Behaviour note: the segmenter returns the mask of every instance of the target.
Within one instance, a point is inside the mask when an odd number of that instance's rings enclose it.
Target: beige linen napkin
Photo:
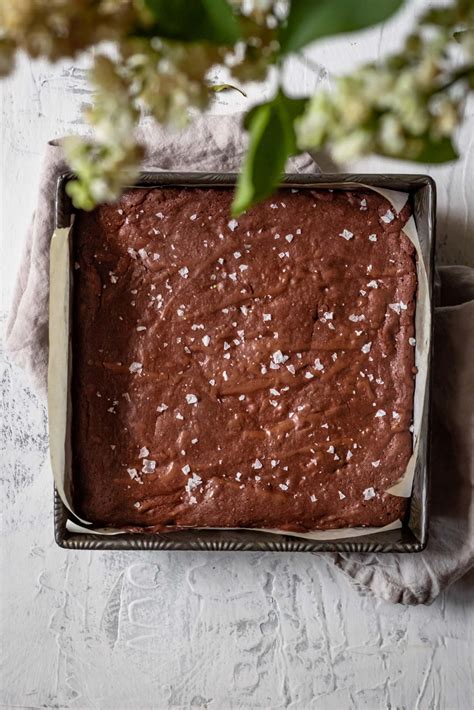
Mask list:
[[[474,362],[472,355],[474,347],[474,271],[465,267],[440,268],[440,306],[436,309],[435,324],[434,426],[433,437],[435,445],[432,459],[432,494],[433,502],[429,544],[427,550],[417,555],[401,554],[350,555],[326,554],[358,587],[390,601],[408,604],[429,603],[446,587],[465,573],[474,563],[472,528],[473,439],[472,435]],[[11,359],[29,372],[38,393],[46,399],[48,340],[49,245],[54,226],[54,201],[58,174],[67,169],[59,142],[55,141],[47,145],[36,211],[27,235],[6,330],[6,347]],[[140,129],[140,137],[146,148],[145,168],[151,169],[225,172],[238,170],[245,146],[245,138],[240,129],[239,116],[208,116],[196,119],[189,130],[171,135],[150,121]],[[295,172],[320,172],[310,155],[302,155],[289,163],[288,168]]]

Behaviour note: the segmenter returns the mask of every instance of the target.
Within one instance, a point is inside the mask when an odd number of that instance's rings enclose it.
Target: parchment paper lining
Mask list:
[[[129,528],[96,528],[76,514],[72,502],[72,474],[69,427],[70,423],[70,393],[69,389],[70,353],[70,228],[56,229],[51,240],[50,255],[49,361],[48,368],[48,397],[50,461],[57,490],[65,506],[85,526],[83,527],[68,519],[66,527],[70,532],[112,535],[129,532]],[[403,476],[386,492],[403,497],[410,497],[419,450],[419,441],[427,381],[431,326],[431,308],[427,272],[414,218],[410,217],[403,230],[414,245],[417,253],[417,274],[418,282],[415,321],[416,344],[415,349],[415,364],[418,370],[415,382],[413,430],[413,452]],[[288,535],[311,540],[334,540],[364,536],[403,527],[401,521],[397,520],[385,526],[373,527],[346,528],[298,533],[274,529],[260,530],[268,533]],[[344,183],[344,189],[367,189],[377,192],[387,199],[397,214],[402,210],[409,197],[408,193],[383,189],[358,183]],[[231,528],[205,528],[220,530]]]

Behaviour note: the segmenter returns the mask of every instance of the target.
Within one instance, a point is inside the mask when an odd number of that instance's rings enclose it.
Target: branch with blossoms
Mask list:
[[[90,71],[95,100],[85,115],[94,132],[94,141],[72,136],[65,144],[66,156],[77,177],[67,187],[76,207],[89,210],[102,201],[114,201],[138,173],[142,150],[134,138],[134,129],[144,113],[167,126],[182,127],[190,120],[190,109],[205,110],[216,91],[228,85],[210,86],[210,70],[222,65],[237,82],[263,81],[272,67],[281,75],[286,58],[321,38],[362,29],[389,19],[404,2],[399,0],[185,0],[0,0],[0,74],[7,75],[13,68],[17,50],[54,60],[73,56],[88,48],[113,43],[113,57],[99,52]],[[244,122],[250,141],[234,197],[233,214],[238,215],[271,194],[278,184],[288,157],[304,150],[328,149],[337,163],[370,153],[428,163],[438,163],[457,159],[453,136],[463,117],[463,109],[468,93],[474,89],[474,0],[451,0],[450,5],[429,9],[417,19],[416,30],[406,38],[402,51],[336,79],[332,91],[319,90],[312,98],[291,98],[280,87],[272,99],[247,111]]]

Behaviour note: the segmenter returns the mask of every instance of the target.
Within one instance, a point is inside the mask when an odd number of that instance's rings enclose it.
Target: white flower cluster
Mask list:
[[[0,0],[0,74],[8,73],[11,67],[13,55],[16,48],[21,48],[33,57],[44,56],[52,60],[72,56],[85,48],[106,40],[115,41],[126,34],[133,24],[135,0],[83,0],[79,1],[63,0]]]
[[[112,201],[118,197],[124,185],[134,180],[141,157],[141,150],[134,140],[134,129],[139,115],[130,98],[130,85],[113,62],[109,58],[99,55],[96,59],[91,75],[92,83],[96,91],[95,103],[87,112],[87,117],[95,132],[95,142],[88,142],[78,137],[70,137],[65,140],[64,147],[70,165],[78,179],[69,182],[67,188],[75,204],[83,209],[91,209],[99,202]]]
[[[6,75],[12,70],[16,51],[20,48],[33,57],[44,56],[52,60],[75,54],[87,47],[109,40],[116,44],[115,60],[98,55],[91,73],[91,82],[95,90],[93,106],[85,113],[94,131],[94,142],[72,137],[64,143],[67,157],[77,179],[68,184],[68,190],[78,208],[90,209],[99,202],[115,200],[126,183],[134,179],[142,152],[134,139],[134,129],[142,113],[150,114],[159,122],[181,128],[188,121],[191,109],[204,110],[212,97],[208,76],[211,67],[225,64],[232,74],[242,79],[261,79],[265,76],[277,47],[274,40],[276,23],[266,21],[272,14],[274,4],[263,0],[232,0],[242,28],[242,39],[234,47],[199,41],[179,41],[159,37],[148,31],[154,20],[153,14],[142,0],[20,0],[0,0],[0,75]]]
[[[158,122],[180,128],[188,122],[190,108],[201,110],[205,109],[211,97],[207,80],[207,75],[211,67],[223,61],[223,50],[210,44],[198,43],[187,44],[155,38],[150,43],[141,39],[128,42],[123,46],[124,60],[124,68],[130,79],[130,91],[132,100],[138,107],[151,114]]]
[[[455,32],[458,26],[474,27],[474,3],[458,0],[449,10],[429,11],[421,20],[418,33],[407,38],[402,53],[391,57],[381,64],[370,64],[362,67],[349,76],[338,77],[333,92],[319,92],[311,99],[305,112],[297,124],[298,146],[303,149],[317,149],[328,146],[336,162],[343,162],[370,152],[418,160],[426,156],[426,162],[437,157],[426,152],[428,146],[435,150],[443,139],[451,137],[461,118],[463,100],[474,78],[474,44],[472,31],[460,32],[456,39]]]
[[[212,97],[209,76],[213,67],[222,66],[239,81],[262,81],[273,64],[279,71],[285,51],[298,51],[284,48],[284,37],[279,30],[290,27],[294,8],[293,28],[297,36],[314,8],[309,2],[304,14],[289,0],[231,0],[210,12],[211,4],[189,0],[185,13],[179,10],[181,5],[158,0],[0,0],[0,77],[12,71],[16,50],[25,50],[31,57],[44,56],[51,60],[72,56],[84,49],[110,40],[115,44],[113,59],[98,55],[90,76],[95,90],[93,106],[86,113],[94,132],[94,142],[72,137],[65,144],[66,154],[77,178],[67,186],[77,208],[91,209],[98,202],[114,200],[125,185],[135,178],[142,152],[135,139],[134,129],[142,113],[149,114],[159,122],[182,128],[194,109],[204,110]],[[336,161],[344,161],[369,152],[430,162],[456,157],[450,139],[461,118],[464,98],[474,83],[474,0],[452,0],[450,5],[431,9],[419,20],[417,32],[407,39],[402,52],[381,63],[369,65],[338,79],[333,92],[319,92],[309,100],[304,113],[289,98],[283,105],[286,130],[294,137],[294,126],[299,149],[329,147]],[[302,37],[292,36],[297,48]],[[193,26],[192,17],[200,18]]]

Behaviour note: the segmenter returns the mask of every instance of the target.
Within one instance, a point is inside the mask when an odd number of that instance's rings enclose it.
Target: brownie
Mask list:
[[[231,189],[157,188],[130,190],[116,203],[78,214],[73,231],[74,283],[72,334],[72,447],[74,498],[78,514],[95,524],[155,530],[184,527],[251,527],[301,531],[357,526],[380,526],[405,516],[407,500],[385,492],[403,475],[412,451],[412,424],[414,385],[414,319],[416,284],[415,249],[401,230],[411,213],[408,204],[398,216],[384,197],[371,191],[304,190],[286,189],[237,219],[230,219]]]

